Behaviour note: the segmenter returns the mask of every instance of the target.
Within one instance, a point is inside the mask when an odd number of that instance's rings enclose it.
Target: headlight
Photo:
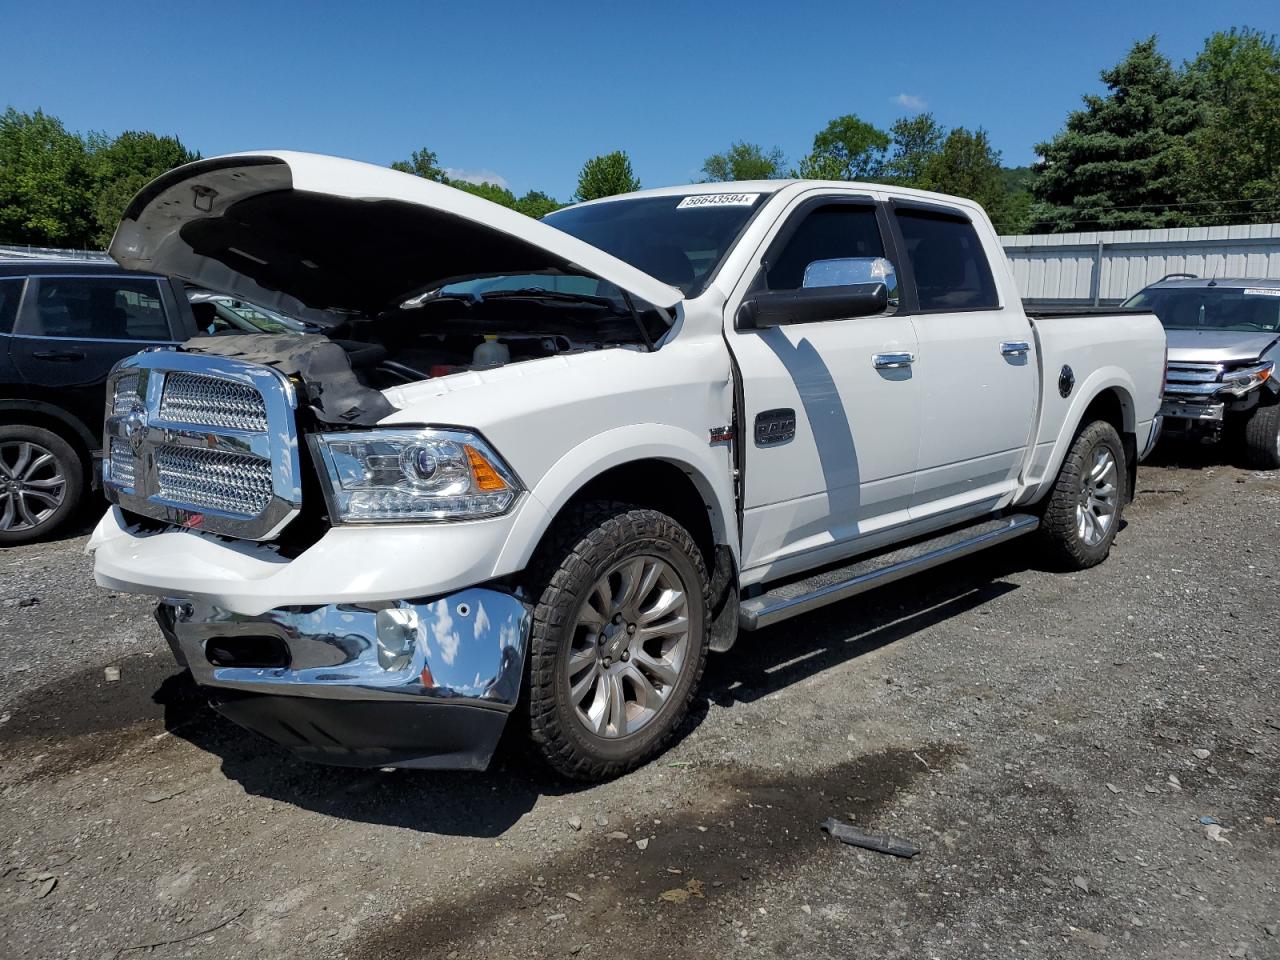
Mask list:
[[[468,431],[418,428],[325,433],[312,435],[311,442],[323,466],[332,518],[344,522],[381,522],[415,520],[461,520],[495,516],[507,512],[522,489],[514,474],[484,440]]]
[[[1242,396],[1264,383],[1273,375],[1275,365],[1272,360],[1262,363],[1226,372],[1222,376],[1222,390],[1237,396]]]

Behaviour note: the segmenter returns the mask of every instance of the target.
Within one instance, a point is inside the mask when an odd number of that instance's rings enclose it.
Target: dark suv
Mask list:
[[[183,342],[198,332],[183,283],[164,277],[127,271],[108,261],[0,261],[0,544],[24,543],[52,532],[73,513],[94,478],[104,415],[104,381],[115,362],[140,350]]]

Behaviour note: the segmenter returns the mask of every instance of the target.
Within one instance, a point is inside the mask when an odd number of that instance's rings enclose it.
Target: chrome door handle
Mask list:
[[[914,354],[909,352],[887,352],[873,355],[873,364],[876,369],[897,369],[910,367],[914,360]]]
[[[1006,357],[1013,357],[1024,356],[1028,354],[1030,350],[1030,344],[1025,341],[1002,342],[1001,349],[1002,355]]]

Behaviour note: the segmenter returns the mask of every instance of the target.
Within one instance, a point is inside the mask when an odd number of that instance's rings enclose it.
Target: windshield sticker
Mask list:
[[[1280,297],[1280,288],[1246,288],[1242,291],[1244,296],[1265,296]]]
[[[725,194],[703,194],[686,196],[678,204],[676,209],[687,209],[705,207],[730,206],[752,206],[760,195],[756,193],[727,193]]]

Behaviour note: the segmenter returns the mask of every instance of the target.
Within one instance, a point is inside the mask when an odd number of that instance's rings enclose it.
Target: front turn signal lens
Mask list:
[[[495,492],[507,489],[508,485],[492,464],[473,445],[465,444],[464,448],[474,480],[475,486],[478,490],[486,492]]]

